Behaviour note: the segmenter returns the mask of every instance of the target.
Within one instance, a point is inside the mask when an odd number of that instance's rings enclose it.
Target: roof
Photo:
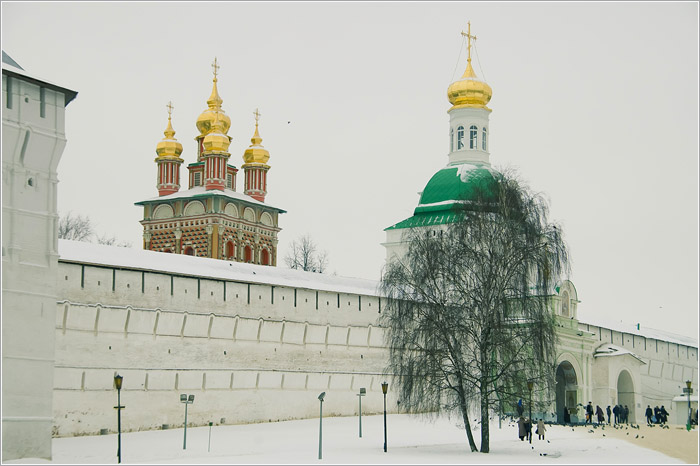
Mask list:
[[[593,357],[612,357],[616,356],[629,355],[633,357],[644,364],[646,364],[641,358],[631,351],[625,348],[612,344],[607,343],[600,346],[594,350]]]
[[[60,239],[58,241],[59,261],[110,267],[135,269],[139,270],[248,283],[255,283],[334,292],[338,292],[370,296],[378,296],[378,281],[301,271],[292,269],[243,263],[177,254],[171,254],[153,251],[104,245]]]
[[[698,348],[698,339],[648,327],[636,324],[597,318],[595,322],[582,321],[579,314],[579,324],[596,326],[609,329],[623,333],[640,336],[646,338],[660,340],[687,346]]]
[[[41,87],[48,88],[61,93],[65,95],[65,107],[77,96],[77,92],[55,84],[49,81],[27,72],[3,50],[2,53],[2,73],[6,75],[21,79],[28,82],[35,84]]]
[[[159,196],[134,203],[137,205],[142,205],[153,202],[158,202],[179,199],[190,199],[203,198],[213,196],[218,196],[230,199],[242,201],[252,204],[262,206],[276,210],[280,213],[286,213],[285,210],[275,207],[257,200],[245,194],[237,192],[227,188],[222,191],[217,189],[206,190],[204,186],[198,186],[191,189],[181,191],[165,196]]]

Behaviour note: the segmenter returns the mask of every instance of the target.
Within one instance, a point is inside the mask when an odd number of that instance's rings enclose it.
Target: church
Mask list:
[[[324,412],[332,416],[356,415],[357,393],[365,387],[364,413],[382,412],[382,382],[389,381],[388,411],[401,412],[400,400],[393,395],[391,374],[386,373],[388,351],[377,318],[384,302],[375,281],[311,273],[277,267],[277,248],[280,214],[294,215],[265,202],[270,154],[261,144],[258,111],[250,147],[243,153],[243,192],[236,191],[237,168],[230,162],[228,129],[231,121],[223,109],[217,86],[217,65],[215,61],[213,87],[204,112],[197,117],[196,160],[188,165],[188,190],[180,190],[181,143],[176,140],[169,113],[163,140],[156,144],[157,197],[135,202],[143,208],[143,250],[57,240],[55,228],[43,228],[38,255],[46,258],[46,272],[54,287],[45,298],[52,304],[18,303],[16,313],[41,314],[44,319],[22,334],[25,342],[45,338],[43,361],[53,366],[52,376],[43,379],[43,390],[31,394],[44,407],[43,426],[49,425],[52,432],[22,430],[21,418],[35,415],[9,393],[19,393],[31,381],[14,379],[14,387],[4,382],[20,369],[11,361],[32,356],[22,341],[3,339],[3,459],[32,456],[50,457],[50,436],[94,435],[116,431],[114,376],[122,375],[122,431],[161,429],[182,426],[181,394],[196,395],[188,419],[193,426],[275,421],[317,417],[319,392],[327,392]],[[684,404],[677,401],[687,380],[698,383],[698,345],[695,339],[632,326],[598,324],[580,317],[578,291],[571,281],[563,281],[552,298],[559,339],[555,374],[556,390],[550,410],[532,415],[558,422],[565,406],[577,423],[583,416],[580,406],[590,401],[599,405],[627,404],[632,422],[639,422],[647,404],[667,406],[673,420],[684,422]],[[438,226],[450,222],[450,206],[468,194],[470,182],[490,172],[489,125],[491,87],[476,76],[469,53],[464,75],[447,88],[450,148],[445,166],[430,178],[411,217],[386,228],[387,260],[404,252],[403,230]],[[53,87],[3,62],[3,130],[41,125],[39,112],[10,112],[8,105],[40,108],[42,89],[51,89],[67,100],[73,91]],[[3,194],[28,190],[26,177],[38,169],[24,166],[21,157],[12,160],[15,178],[5,178],[6,157],[22,153],[23,138],[3,138]],[[3,291],[7,297],[7,273],[21,268],[29,246],[20,247],[19,237],[33,227],[12,217],[13,240],[3,232]],[[57,164],[44,157],[46,179],[56,178]],[[37,99],[20,100],[19,86],[32,90]],[[29,271],[13,290],[34,286]],[[32,453],[17,446],[23,437],[32,438]],[[64,104],[55,106],[55,113],[63,118]],[[17,317],[11,324],[25,329]]]

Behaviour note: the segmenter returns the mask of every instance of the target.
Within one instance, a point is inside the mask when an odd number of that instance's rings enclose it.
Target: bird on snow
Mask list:
[[[639,438],[639,437],[638,433],[635,438]]]
[[[603,437],[605,437],[605,434],[602,434]]]

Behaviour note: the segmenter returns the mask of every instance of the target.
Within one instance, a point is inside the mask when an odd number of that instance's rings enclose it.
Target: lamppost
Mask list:
[[[319,450],[318,459],[322,459],[322,406],[326,393],[327,392],[322,392],[318,397],[318,398],[320,402],[320,415],[319,420],[320,418],[319,429]]]
[[[120,391],[122,387],[123,376],[118,374],[114,376],[115,389],[116,388],[118,392],[118,405],[114,407],[118,412],[118,449],[117,453],[118,459],[118,463],[121,463],[121,417],[120,415],[121,409],[126,408],[121,405],[120,398]]]
[[[532,398],[533,382],[532,380],[528,380],[527,384],[529,392],[529,424],[530,426],[528,434],[529,438],[529,442],[531,445],[532,441],[532,426],[533,422],[532,417]]]
[[[388,384],[385,380],[381,385],[384,398],[384,452],[387,452],[387,431],[386,410],[386,396],[388,388]]]
[[[687,429],[689,432],[691,428],[692,416],[692,411],[691,406],[690,395],[692,394],[693,390],[691,387],[692,382],[689,380],[685,382],[687,386],[688,387],[683,389],[684,393],[687,393],[688,401],[688,412]]]
[[[192,394],[188,396],[187,394],[181,394],[180,397],[180,401],[185,404],[185,414],[184,433],[183,446],[183,450],[186,449],[186,440],[187,420],[187,409],[188,405],[193,403],[195,395]]]
[[[361,413],[362,413],[361,408],[361,398],[366,395],[366,389],[364,388],[360,388],[360,391],[358,395],[359,405],[359,437],[362,438],[362,432]]]

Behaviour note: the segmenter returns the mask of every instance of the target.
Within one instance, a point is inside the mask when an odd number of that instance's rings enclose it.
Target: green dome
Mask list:
[[[455,204],[467,202],[474,199],[480,189],[486,189],[487,193],[491,194],[489,189],[494,180],[495,171],[491,169],[490,165],[478,163],[460,163],[462,164],[448,166],[436,172],[427,184],[421,195],[419,204],[414,211],[413,217],[409,218],[390,227],[386,230],[450,223],[456,220],[455,212],[452,210]]]

